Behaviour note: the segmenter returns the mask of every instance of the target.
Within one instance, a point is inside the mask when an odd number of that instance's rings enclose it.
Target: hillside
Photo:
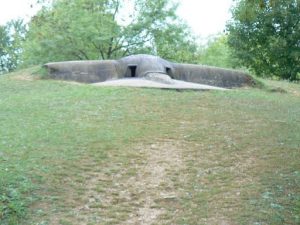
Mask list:
[[[90,85],[40,79],[36,68],[5,75],[0,77],[0,224],[59,224],[63,225],[78,224],[264,224],[300,224],[300,85],[285,82],[265,81],[266,87],[261,89],[239,89],[228,91],[179,91],[152,89],[100,87]]]

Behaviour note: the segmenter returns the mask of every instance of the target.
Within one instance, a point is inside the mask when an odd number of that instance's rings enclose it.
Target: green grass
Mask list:
[[[222,92],[213,91],[205,92],[181,92],[150,89],[118,88],[102,88],[85,85],[76,85],[58,81],[32,79],[31,70],[20,72],[0,77],[0,224],[77,224],[81,222],[85,224],[121,224],[145,204],[145,196],[154,195],[151,208],[163,210],[154,224],[300,224],[300,85],[282,82],[264,81],[269,88],[261,89],[245,89]],[[176,197],[164,198],[158,196],[150,186],[141,191],[129,180],[138,176],[141,170],[150,163],[148,152],[152,144],[158,145],[159,151],[165,151],[169,145],[164,143],[171,143],[180,159],[180,165],[167,164],[156,159],[151,163],[165,166],[166,179],[156,188],[157,192],[175,193]],[[151,175],[145,173],[144,179],[151,184]],[[80,209],[89,202],[89,209]],[[285,91],[272,91],[279,87]],[[128,193],[121,194],[125,189]]]

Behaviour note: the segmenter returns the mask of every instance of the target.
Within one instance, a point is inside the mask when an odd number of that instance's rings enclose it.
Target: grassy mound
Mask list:
[[[263,81],[267,87],[280,88],[286,91],[270,91],[266,89],[238,89],[225,92],[214,91],[204,92],[182,92],[148,89],[95,87],[90,85],[73,85],[72,83],[39,79],[38,67],[0,77],[0,224],[124,224],[128,223],[185,224],[298,224],[300,220],[300,163],[300,85],[281,82]]]

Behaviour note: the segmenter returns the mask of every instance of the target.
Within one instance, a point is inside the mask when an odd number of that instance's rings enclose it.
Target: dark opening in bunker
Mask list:
[[[173,74],[171,68],[167,67],[166,68],[166,74],[169,75],[173,80]]]
[[[130,65],[129,67],[130,73],[130,77],[136,77],[136,70],[137,66],[135,65]]]

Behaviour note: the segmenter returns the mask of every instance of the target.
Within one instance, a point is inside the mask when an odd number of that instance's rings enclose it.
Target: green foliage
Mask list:
[[[0,221],[2,225],[11,224],[18,224],[18,221],[26,216],[27,210],[28,205],[32,202],[32,197],[27,195],[28,191],[33,191],[33,186],[31,182],[28,178],[16,173],[14,170],[12,173],[11,168],[3,168],[3,166],[0,166],[1,169],[0,174]],[[3,162],[2,165],[6,165]]]
[[[233,20],[228,24],[227,28],[229,32],[229,36],[228,43],[232,48],[236,56],[242,64],[256,72],[257,76],[263,76],[267,77],[275,76],[283,79],[296,80],[300,72],[300,11],[300,2],[297,0],[272,0],[261,1],[239,0],[233,11]]]
[[[9,22],[4,26],[0,26],[0,74],[7,72],[13,71],[17,67],[20,62],[20,58],[22,50],[22,44],[24,40],[25,34],[26,32],[25,25],[22,20],[13,20]]]
[[[7,29],[5,26],[0,26],[0,74],[6,71],[7,65],[6,67],[7,61],[7,51],[9,44],[9,37]]]
[[[177,5],[168,0],[156,0],[152,1],[142,0],[134,0],[134,8],[128,13],[129,7],[124,0],[73,0],[69,1],[65,0],[55,0],[52,5],[42,8],[29,24],[29,31],[24,48],[24,58],[25,64],[32,64],[43,63],[51,61],[97,59],[111,59],[131,54],[142,53],[158,54],[170,58],[174,58],[173,50],[184,51],[184,57],[180,55],[176,56],[175,59],[189,58],[195,51],[194,45],[191,39],[187,38],[186,34],[188,29],[186,25],[179,22],[175,13]],[[124,15],[126,9],[127,15]]]
[[[233,59],[230,48],[229,48],[227,39],[229,38],[225,35],[218,35],[210,38],[205,46],[202,47],[200,62],[202,64],[219,67],[228,68],[234,68],[236,67],[236,63],[235,59]]]
[[[171,25],[165,29],[158,30],[154,35],[154,38],[156,50],[153,54],[157,54],[163,58],[173,61],[191,63],[197,63],[199,56],[198,45],[196,44],[196,40],[193,36],[191,31],[185,23],[181,23]]]

